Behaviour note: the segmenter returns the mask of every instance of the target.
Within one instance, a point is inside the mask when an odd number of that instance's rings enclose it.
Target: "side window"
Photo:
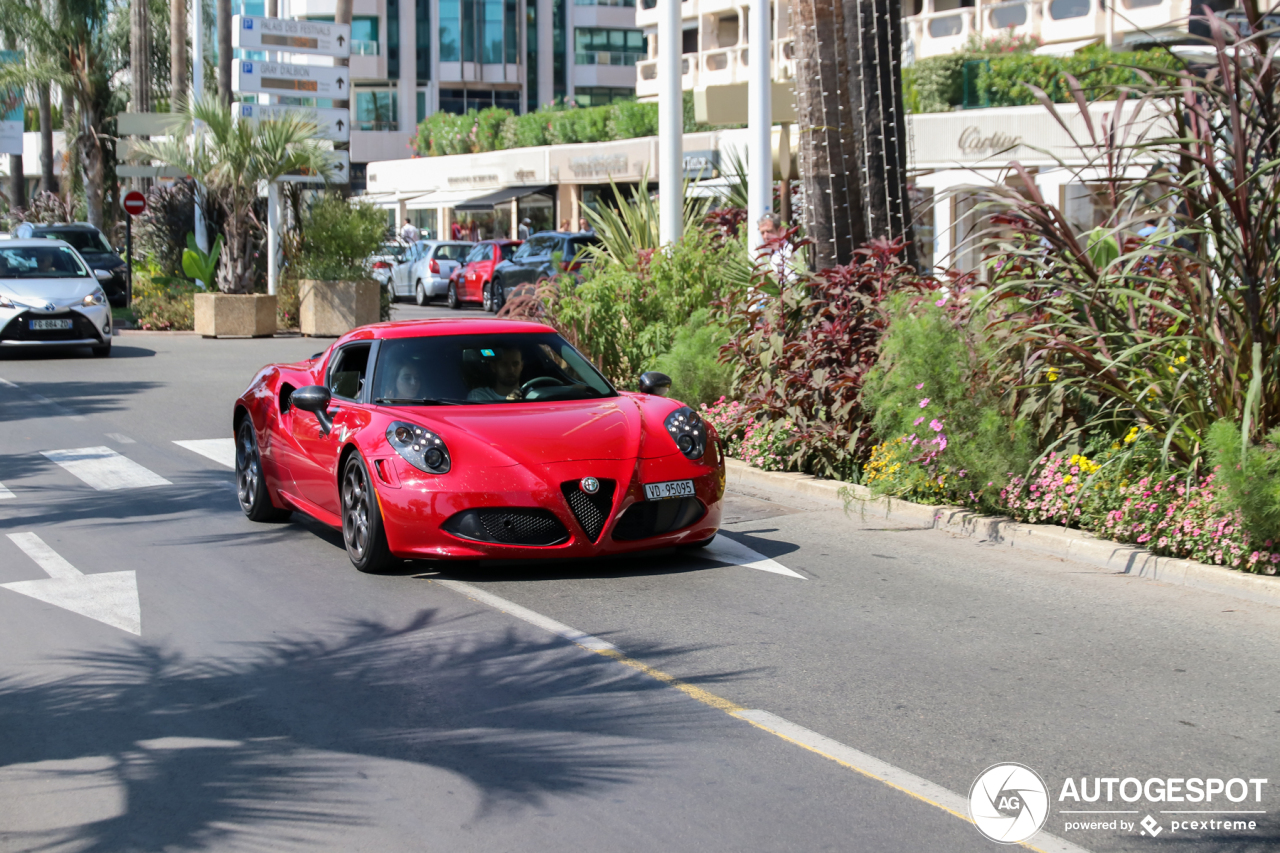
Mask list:
[[[360,398],[367,374],[370,349],[369,343],[346,346],[338,353],[330,370],[329,381],[330,393],[335,397],[355,401]]]
[[[488,261],[493,260],[494,256],[493,250],[494,248],[492,244],[485,244],[482,248],[481,260]]]

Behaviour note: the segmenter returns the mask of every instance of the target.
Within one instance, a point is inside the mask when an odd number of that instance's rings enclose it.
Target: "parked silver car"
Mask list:
[[[62,240],[39,239],[13,239],[0,242],[0,347],[91,347],[94,356],[105,357],[111,353],[112,320],[106,294],[99,279],[109,277],[111,272],[92,270],[76,250]]]
[[[412,245],[398,264],[393,267],[389,284],[393,300],[412,296],[418,305],[426,305],[432,298],[446,295],[450,276],[475,245],[469,242],[430,240],[420,240]]]

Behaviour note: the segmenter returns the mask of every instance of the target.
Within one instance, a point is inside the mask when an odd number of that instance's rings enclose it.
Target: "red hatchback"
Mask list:
[[[459,309],[464,302],[480,302],[486,311],[494,311],[494,306],[491,291],[491,283],[494,270],[501,261],[510,259],[521,244],[519,240],[485,240],[476,244],[461,266],[451,277],[446,299],[448,306],[453,309]]]

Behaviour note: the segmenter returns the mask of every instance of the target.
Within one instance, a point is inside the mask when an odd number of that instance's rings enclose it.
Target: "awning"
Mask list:
[[[478,197],[490,194],[493,190],[446,190],[432,192],[408,202],[407,209],[411,210],[445,208],[456,208],[457,205]]]
[[[430,194],[430,190],[425,192],[396,192],[366,193],[355,198],[386,209],[396,209],[401,202],[420,198]]]
[[[454,204],[454,209],[460,211],[491,211],[499,204],[530,195],[543,193],[553,189],[552,185],[510,187],[488,193],[459,204]]]
[[[1084,39],[1059,43],[1048,44],[1037,48],[1033,51],[1033,55],[1063,57],[1073,55],[1079,50],[1099,42],[1101,37],[1093,37]]]

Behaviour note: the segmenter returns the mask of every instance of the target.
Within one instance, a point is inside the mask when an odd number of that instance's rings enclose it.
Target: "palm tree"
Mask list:
[[[262,189],[284,175],[301,171],[326,176],[336,168],[332,150],[322,147],[316,124],[296,115],[254,123],[235,120],[231,107],[219,97],[205,97],[182,110],[184,122],[166,141],[141,143],[139,151],[154,161],[176,168],[197,180],[210,202],[224,214],[224,242],[217,277],[219,289],[225,293],[252,293],[255,274],[253,258],[266,232],[255,208]],[[203,126],[199,135],[192,133],[197,122]]]
[[[866,238],[858,176],[855,123],[848,97],[848,56],[840,0],[799,0],[791,7],[795,20],[795,44],[797,60],[795,83],[799,137],[798,158],[805,201],[800,215],[813,245],[812,267],[819,270],[850,263],[855,250]]]
[[[63,113],[74,112],[76,120],[70,134],[84,179],[88,221],[99,228],[105,229],[104,201],[109,139],[104,129],[111,94],[110,81],[118,67],[108,30],[110,4],[105,0],[57,0],[55,14],[47,16],[40,7],[20,0],[0,0],[0,17],[20,36],[29,57],[26,64],[0,66],[0,87],[38,85],[48,83],[61,85],[64,95]]]
[[[184,0],[170,0],[171,11],[170,28],[170,112],[179,112],[186,97],[187,61],[186,49],[187,33],[187,7]]]

